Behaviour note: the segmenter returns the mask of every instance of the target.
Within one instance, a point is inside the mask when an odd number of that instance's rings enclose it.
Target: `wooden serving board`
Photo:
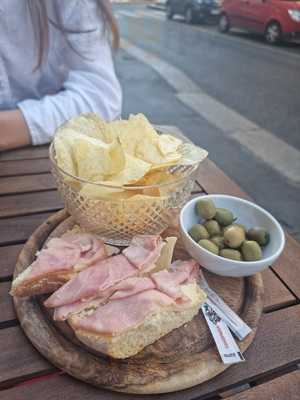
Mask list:
[[[137,355],[125,360],[115,360],[90,350],[78,341],[66,323],[54,323],[48,313],[41,305],[41,298],[23,299],[14,298],[14,302],[17,314],[24,332],[40,353],[56,366],[74,377],[93,385],[121,392],[150,394],[177,391],[194,386],[210,379],[224,371],[228,366],[221,362],[212,338],[201,312],[189,323],[172,332],[146,348]],[[253,332],[243,341],[239,343],[242,353],[246,350],[254,339],[263,304],[263,286],[260,274],[245,278],[230,278],[217,276],[204,271],[205,275],[211,287],[253,328]],[[19,257],[15,270],[14,278],[34,260],[36,251],[40,249],[50,236],[59,236],[74,225],[72,218],[64,210],[55,214],[37,229],[25,245]],[[179,240],[175,250],[174,259],[180,259],[189,258]],[[164,236],[178,235],[178,230],[170,227]]]

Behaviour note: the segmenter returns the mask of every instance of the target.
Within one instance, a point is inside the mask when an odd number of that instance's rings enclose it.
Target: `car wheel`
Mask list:
[[[266,27],[265,34],[265,40],[270,44],[276,44],[280,42],[282,37],[282,32],[280,24],[277,22],[272,22]]]
[[[184,18],[185,18],[185,22],[189,24],[191,24],[195,22],[195,18],[193,10],[191,7],[187,7],[185,11]]]
[[[220,32],[225,33],[229,31],[230,27],[230,22],[228,16],[225,14],[223,14],[220,16],[219,23],[218,27]]]
[[[172,7],[170,3],[169,2],[166,6],[166,18],[170,20],[172,19],[174,14],[173,11]]]

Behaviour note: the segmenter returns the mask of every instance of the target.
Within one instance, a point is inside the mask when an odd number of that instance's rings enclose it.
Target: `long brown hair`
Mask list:
[[[47,53],[49,48],[49,24],[53,25],[64,33],[81,33],[81,31],[77,31],[66,29],[61,23],[59,13],[57,16],[59,20],[54,21],[49,18],[47,13],[46,0],[27,0],[32,23],[38,47],[38,56],[35,70],[40,68]],[[98,4],[104,23],[104,29],[111,31],[112,43],[112,47],[116,50],[119,46],[119,32],[117,22],[113,14],[110,0],[95,0]],[[90,31],[83,31],[83,33],[87,33]]]

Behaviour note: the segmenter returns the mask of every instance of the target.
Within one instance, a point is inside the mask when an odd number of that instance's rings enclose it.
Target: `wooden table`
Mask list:
[[[5,400],[51,400],[57,399],[88,400],[148,399],[149,396],[119,394],[97,389],[82,383],[68,376],[51,365],[35,350],[24,335],[16,318],[11,298],[8,293],[17,256],[26,240],[39,225],[52,214],[63,207],[50,172],[47,147],[22,149],[0,154],[0,311],[0,390],[0,399]],[[152,396],[158,399],[172,399],[193,400],[197,399],[260,400],[282,399],[287,400],[300,399],[300,245],[293,239],[287,235],[287,242],[285,250],[278,263],[262,273],[265,286],[265,304],[257,335],[254,342],[246,353],[247,362],[230,368],[225,372],[211,381],[185,391],[163,395]],[[208,193],[223,193],[248,198],[246,194],[211,161],[207,160],[199,168],[193,194]]]

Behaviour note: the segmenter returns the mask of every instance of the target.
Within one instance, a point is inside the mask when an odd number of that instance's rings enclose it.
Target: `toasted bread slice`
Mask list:
[[[180,305],[177,304],[173,306],[163,307],[157,312],[148,315],[142,323],[118,334],[107,334],[92,332],[77,328],[78,320],[90,314],[91,310],[83,311],[79,314],[75,314],[68,319],[69,324],[73,329],[78,339],[91,348],[95,350],[108,355],[114,358],[121,359],[135,355],[147,346],[153,343],[173,330],[192,320],[199,310],[207,295],[200,289],[196,282],[182,285],[182,291],[191,301]]]
[[[76,273],[73,271],[62,271],[58,272],[56,271],[52,273],[50,272],[41,276],[34,277],[33,279],[27,279],[33,269],[31,265],[15,278],[12,284],[10,292],[11,296],[22,297],[28,297],[36,295],[45,294],[50,293],[56,290],[65,283],[73,277]]]

